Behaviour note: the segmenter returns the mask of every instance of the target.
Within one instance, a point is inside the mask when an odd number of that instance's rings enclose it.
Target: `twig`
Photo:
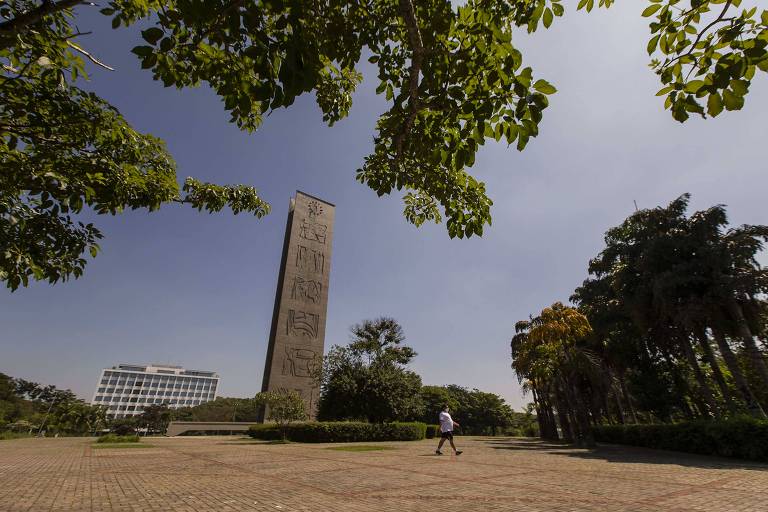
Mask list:
[[[426,53],[423,44],[414,7],[412,0],[400,0],[400,10],[406,25],[410,47],[412,52],[411,63],[409,71],[408,93],[409,99],[410,113],[406,119],[399,133],[395,138],[395,145],[398,157],[401,155],[403,142],[404,138],[410,130],[420,108],[419,103],[419,77],[424,57]]]
[[[733,18],[724,19],[724,16],[731,5],[732,0],[728,0],[725,4],[723,9],[719,16],[700,31],[694,42],[690,46],[690,50],[684,54],[680,55],[665,63],[663,67],[665,68],[680,59],[691,55],[695,50],[697,45],[708,30],[716,24],[725,21],[731,21]]]
[[[88,52],[76,44],[68,40],[66,41],[67,45],[85,56],[91,61],[95,64],[108,70],[114,71],[115,69],[103,63],[97,59]]]

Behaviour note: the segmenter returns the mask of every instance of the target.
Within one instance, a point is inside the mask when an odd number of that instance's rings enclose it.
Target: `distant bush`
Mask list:
[[[716,455],[768,462],[768,421],[754,419],[750,417],[740,417],[734,419],[715,421],[701,421],[670,424],[597,426],[593,429],[596,441],[708,455]]]
[[[254,439],[267,440],[278,440],[282,438],[280,430],[276,424],[262,424],[249,427],[247,434]]]
[[[134,443],[140,441],[140,437],[137,435],[119,435],[110,433],[110,434],[103,435],[98,438],[97,443]]]
[[[424,423],[385,423],[381,424],[357,422],[313,422],[292,424],[287,427],[287,439],[291,441],[309,443],[318,442],[358,442],[381,441],[411,441],[425,439],[427,427]],[[248,434],[254,439],[273,440],[281,438],[280,432],[276,425],[258,425],[250,427]]]
[[[115,419],[110,427],[111,432],[120,436],[124,436],[131,435],[136,433],[136,428],[135,421],[131,418],[127,418],[123,419]]]
[[[438,425],[426,425],[426,432],[425,436],[427,439],[431,439],[437,437],[440,431],[440,426]]]

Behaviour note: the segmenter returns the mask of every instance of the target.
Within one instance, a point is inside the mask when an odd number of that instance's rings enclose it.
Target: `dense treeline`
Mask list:
[[[729,229],[725,208],[721,205],[687,215],[689,195],[683,195],[666,206],[638,211],[605,234],[605,248],[589,263],[589,276],[570,298],[576,308],[556,303],[531,318],[517,323],[511,344],[513,368],[526,389],[532,393],[542,436],[592,445],[591,428],[598,424],[651,423],[728,418],[747,414],[763,420],[768,402],[768,371],[765,348],[768,331],[768,273],[756,260],[768,236],[768,227],[746,225]]]
[[[69,434],[80,435],[95,432],[107,424],[106,409],[102,406],[92,406],[79,399],[69,390],[61,390],[51,385],[44,386],[40,384],[0,373],[0,436],[3,432],[26,435],[35,434]]]
[[[320,367],[321,396],[319,406],[319,419],[326,421],[360,420],[376,423],[399,421],[416,421],[432,424],[436,423],[443,404],[449,404],[454,418],[463,426],[465,434],[492,435],[508,432],[518,435],[530,435],[533,431],[531,414],[514,413],[511,407],[500,396],[475,389],[471,390],[456,385],[438,386],[424,386],[420,376],[407,367],[417,353],[405,343],[403,328],[392,317],[365,321],[351,328],[351,342],[346,346],[333,346]]]

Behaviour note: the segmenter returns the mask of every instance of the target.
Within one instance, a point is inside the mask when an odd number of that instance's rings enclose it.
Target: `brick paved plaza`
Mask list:
[[[434,442],[381,443],[396,449],[384,451],[352,452],[329,450],[329,445],[269,445],[235,438],[209,437],[205,438],[155,438],[145,441],[153,447],[133,449],[91,449],[92,441],[83,438],[0,441],[0,511],[264,511],[432,511],[436,509],[462,511],[587,511],[768,511],[768,466],[738,461],[612,446],[589,451],[521,440],[478,438],[457,438],[466,453],[458,457],[433,455]]]

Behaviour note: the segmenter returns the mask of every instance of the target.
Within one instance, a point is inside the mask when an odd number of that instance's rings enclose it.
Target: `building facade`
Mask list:
[[[146,406],[164,404],[173,409],[184,407],[192,407],[215,399],[220,378],[215,372],[199,370],[187,370],[179,366],[154,365],[135,365],[121,364],[110,368],[103,369],[91,401],[92,405],[102,405],[108,407],[107,415],[112,418],[122,418],[141,414]]]

